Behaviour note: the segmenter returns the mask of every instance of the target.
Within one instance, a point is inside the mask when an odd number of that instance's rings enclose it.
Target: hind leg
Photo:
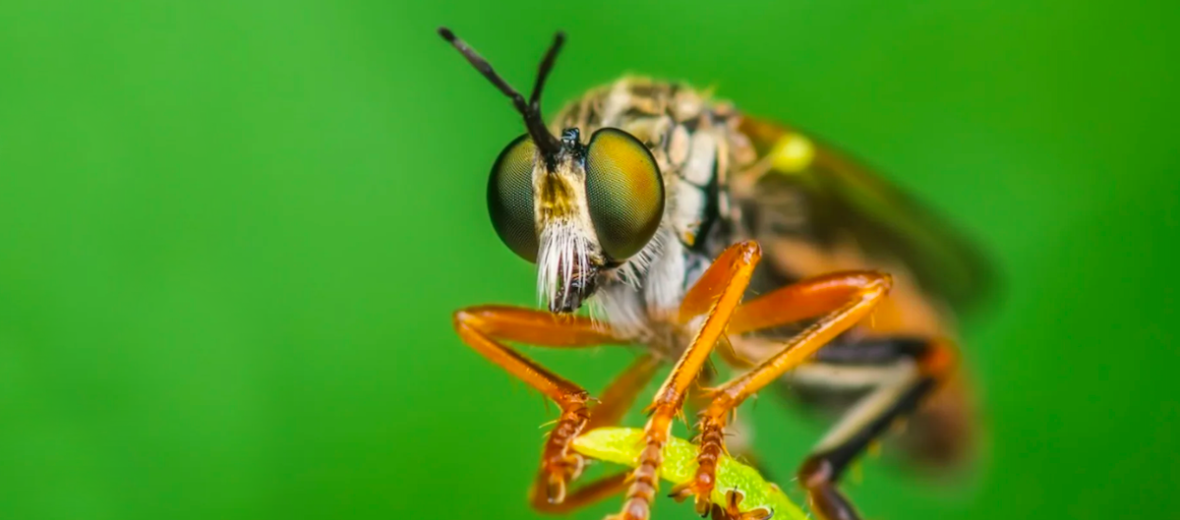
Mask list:
[[[953,366],[953,355],[949,344],[939,341],[916,342],[912,340],[899,339],[894,341],[870,340],[863,350],[857,343],[841,345],[830,352],[820,351],[816,361],[799,368],[793,376],[808,383],[840,387],[868,385],[873,389],[858,401],[816,446],[798,470],[799,483],[807,490],[813,511],[826,520],[855,520],[861,518],[848,499],[837,487],[839,479],[852,462],[897,422],[912,414],[926,397],[946,378]]]

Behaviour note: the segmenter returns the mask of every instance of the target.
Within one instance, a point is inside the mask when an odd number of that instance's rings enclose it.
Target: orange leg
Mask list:
[[[588,431],[598,427],[618,424],[634,402],[639,393],[644,389],[660,365],[659,361],[650,355],[644,355],[637,359],[604,390],[599,404],[591,408],[591,417],[584,429]],[[545,513],[558,514],[568,513],[592,504],[623,491],[627,485],[627,472],[622,472],[585,484],[570,492],[561,503],[551,503],[547,498],[548,476],[543,469],[538,475],[530,494],[530,502],[534,508]]]
[[[738,334],[782,325],[818,317],[818,321],[788,341],[778,353],[750,371],[713,390],[711,404],[701,413],[698,425],[700,442],[697,472],[694,479],[675,488],[673,496],[680,499],[695,495],[696,511],[704,517],[712,507],[709,497],[714,487],[716,464],[724,449],[724,429],[731,413],[748,397],[806,360],[829,341],[867,316],[875,305],[885,296],[891,285],[890,276],[878,272],[854,271],[812,278],[767,294],[738,308],[729,323],[729,333]]]
[[[587,319],[506,306],[479,306],[456,311],[453,318],[454,327],[463,341],[491,361],[555,401],[561,407],[561,415],[550,433],[542,453],[541,470],[545,483],[547,500],[551,503],[561,503],[565,497],[566,484],[581,471],[583,459],[570,451],[570,444],[590,422],[589,393],[580,386],[552,372],[499,341],[504,340],[547,346],[571,348],[626,343],[626,339],[613,335],[608,327],[597,326]]]
[[[551,503],[546,500],[537,492],[537,488],[542,486],[546,475],[542,472],[538,477],[537,484],[531,494],[530,503],[534,509],[546,514],[561,515],[568,514],[620,493],[628,487],[628,473],[624,471],[581,485],[567,495],[561,503]]]
[[[656,394],[649,409],[650,416],[644,430],[644,447],[639,456],[637,467],[631,473],[631,481],[622,510],[615,518],[622,520],[646,520],[650,515],[650,507],[658,488],[658,470],[662,460],[661,450],[667,441],[673,419],[680,414],[689,387],[697,377],[714,346],[724,331],[747,286],[754,267],[762,255],[759,246],[753,242],[743,242],[730,247],[718,257],[684,298],[678,313],[678,321],[682,324],[695,326],[696,335]]]
[[[591,429],[619,424],[628,410],[630,410],[636,399],[650,381],[661,364],[659,360],[649,354],[644,354],[638,358],[603,391],[599,399],[600,403],[592,408],[592,416],[586,428]]]

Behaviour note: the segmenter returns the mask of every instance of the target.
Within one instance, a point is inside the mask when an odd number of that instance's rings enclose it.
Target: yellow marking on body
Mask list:
[[[882,452],[882,444],[878,441],[874,441],[869,443],[866,450],[869,455],[874,458],[880,457]]]
[[[798,173],[810,166],[815,156],[815,145],[811,140],[802,134],[792,132],[785,134],[776,141],[770,152],[771,161],[774,168],[784,173]]]

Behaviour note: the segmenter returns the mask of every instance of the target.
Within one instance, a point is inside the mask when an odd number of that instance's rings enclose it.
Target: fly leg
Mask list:
[[[599,427],[618,424],[634,402],[639,393],[645,388],[661,363],[651,355],[643,355],[637,359],[607,387],[601,395],[599,404],[590,408],[591,416],[583,430],[590,431]],[[623,491],[627,484],[627,472],[621,472],[582,485],[568,493],[563,502],[557,503],[550,502],[547,491],[549,481],[547,472],[542,468],[538,475],[530,494],[530,504],[539,511],[552,514],[563,514],[571,512]]]
[[[799,480],[808,493],[813,510],[822,518],[830,520],[855,520],[860,518],[850,502],[836,487],[836,483],[852,461],[864,451],[896,422],[913,413],[919,405],[949,374],[955,364],[954,349],[945,341],[916,341],[899,339],[894,341],[868,340],[868,348],[862,349],[855,343],[843,345],[838,348],[821,350],[815,362],[799,368],[792,376],[801,382],[832,387],[858,386],[870,381],[873,389],[856,403],[817,445],[798,470]]]
[[[656,394],[649,408],[650,417],[644,429],[643,444],[635,469],[630,473],[630,483],[621,512],[612,518],[619,520],[645,520],[649,518],[651,505],[658,488],[658,473],[662,460],[662,450],[668,439],[673,419],[681,415],[687,391],[697,378],[711,351],[724,331],[740,301],[754,267],[761,256],[761,250],[755,242],[741,242],[728,248],[717,258],[685,296],[678,311],[677,320],[684,326],[696,331],[694,338]]]
[[[770,520],[774,515],[773,511],[763,508],[757,508],[743,513],[740,509],[740,505],[745,496],[739,490],[729,490],[726,494],[726,503],[724,507],[715,503],[712,508],[711,520]]]
[[[695,509],[703,518],[711,511],[710,495],[714,487],[717,461],[725,450],[724,430],[736,408],[749,397],[790,370],[800,365],[835,337],[868,316],[874,306],[882,300],[891,286],[891,278],[886,274],[869,271],[851,271],[811,278],[766,294],[738,308],[731,319],[728,332],[734,335],[778,326],[812,318],[818,318],[813,324],[787,341],[780,351],[749,371],[712,390],[712,402],[699,416],[697,427],[699,431],[698,469],[693,479],[676,487],[671,495],[679,500],[695,494]]]
[[[455,311],[452,324],[463,341],[486,358],[556,402],[562,411],[543,448],[541,470],[545,483],[545,496],[549,503],[561,503],[565,497],[566,484],[581,471],[583,459],[570,449],[570,444],[590,422],[589,393],[580,386],[552,372],[501,342],[510,341],[560,348],[573,348],[626,343],[626,339],[614,335],[609,328],[594,324],[588,319],[506,306],[477,306]]]

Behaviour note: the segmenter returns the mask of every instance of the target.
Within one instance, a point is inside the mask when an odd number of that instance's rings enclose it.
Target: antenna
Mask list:
[[[524,97],[497,74],[489,63],[465,42],[454,35],[452,31],[445,27],[440,27],[437,32],[450,43],[486,78],[504,94],[512,99],[514,105],[524,118],[526,127],[535,144],[548,159],[555,158],[561,147],[559,139],[550,133],[544,122],[540,108],[541,93],[548,75],[552,68],[557,54],[564,43],[565,35],[561,32],[556,33],[552,44],[540,64],[537,78],[528,103],[526,103]]]

